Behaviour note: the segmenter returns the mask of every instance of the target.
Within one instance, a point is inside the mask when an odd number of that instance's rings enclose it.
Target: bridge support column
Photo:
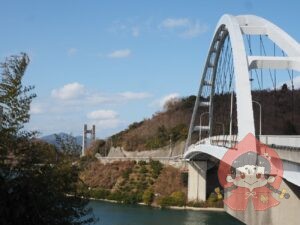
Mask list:
[[[188,201],[205,201],[206,199],[206,179],[207,165],[207,161],[190,161],[188,167]]]

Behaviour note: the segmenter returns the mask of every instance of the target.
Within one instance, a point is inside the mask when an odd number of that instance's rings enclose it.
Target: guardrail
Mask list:
[[[152,160],[182,160],[182,155],[175,156],[169,157],[148,157],[150,156],[144,157],[125,157],[127,156],[121,157],[106,157],[100,156],[96,154],[95,156],[99,159],[114,160],[133,160],[140,161],[145,160],[143,161]]]
[[[165,165],[169,165],[180,169],[182,170],[186,170],[187,168],[187,164],[186,160],[183,159],[182,155],[175,156],[171,157],[104,157],[97,155],[99,156],[96,156],[99,161],[104,164],[109,163],[111,163],[117,161],[134,161],[138,162],[141,161],[150,162],[150,160],[160,161],[161,163]]]
[[[273,148],[283,150],[289,150],[300,151],[300,135],[262,135],[257,137],[259,138],[259,139],[262,143],[267,145]],[[219,136],[215,136],[208,138],[206,138],[200,141],[200,144],[206,144],[210,143],[212,145],[220,146],[228,148],[231,148],[238,143],[236,135],[217,135]]]

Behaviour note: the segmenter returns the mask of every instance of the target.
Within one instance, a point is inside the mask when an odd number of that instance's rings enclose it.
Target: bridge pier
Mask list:
[[[207,165],[207,161],[190,161],[188,165],[188,201],[205,201],[206,199],[206,185]]]

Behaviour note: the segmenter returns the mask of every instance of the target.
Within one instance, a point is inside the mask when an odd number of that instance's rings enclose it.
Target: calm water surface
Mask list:
[[[145,206],[125,205],[120,204],[110,203],[99,201],[91,201],[88,206],[92,207],[95,215],[100,221],[96,224],[107,225],[240,225],[242,224],[235,219],[229,215],[223,212],[205,212],[185,210],[179,210],[161,209],[153,208]]]

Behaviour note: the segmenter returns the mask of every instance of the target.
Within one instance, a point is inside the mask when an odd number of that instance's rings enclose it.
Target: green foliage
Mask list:
[[[143,166],[147,165],[147,162],[143,160],[140,160],[138,163],[138,165]]]
[[[184,124],[180,124],[174,127],[170,130],[170,135],[171,137],[173,142],[180,140],[185,140],[187,137],[188,129],[186,125]]]
[[[78,175],[78,169],[72,165],[70,161],[64,161],[57,163],[50,163],[47,158],[41,155],[44,151],[39,151],[41,147],[34,146],[29,140],[19,138],[15,140],[17,144],[15,150],[23,156],[21,158],[17,153],[13,162],[9,162],[1,163],[0,192],[0,208],[1,222],[4,224],[63,224],[85,224],[93,221],[93,218],[87,215],[92,211],[85,208],[87,201],[77,197],[76,186]],[[87,216],[85,220],[80,221],[82,216]],[[72,196],[68,196],[65,194],[71,194]],[[0,146],[3,147],[3,141]]]
[[[146,149],[156,149],[164,146],[164,142],[163,142],[160,140],[155,136],[156,137],[152,137],[147,140],[146,141],[145,145]]]
[[[31,93],[33,86],[23,87],[22,80],[29,61],[28,56],[23,53],[19,56],[13,56],[7,59],[1,66],[2,83],[0,83],[0,103],[4,108],[4,114],[3,123],[0,132],[0,212],[1,224],[10,225],[29,224],[33,225],[38,224],[53,224],[60,225],[87,224],[94,221],[90,210],[86,208],[87,201],[77,197],[78,168],[73,166],[71,161],[64,157],[59,162],[57,159],[57,153],[54,147],[44,143],[34,140],[31,132],[21,131],[25,123],[29,122],[29,117],[30,104],[35,95]]]
[[[146,174],[148,171],[145,165],[143,165],[140,167],[140,171],[138,171],[142,174]]]
[[[108,155],[111,146],[111,142],[106,140],[98,139],[94,141],[93,141],[86,150],[86,154],[89,155],[95,155],[97,153],[101,155],[103,157]]]
[[[171,198],[173,198],[173,204],[177,206],[181,206],[185,205],[185,195],[184,193],[180,191],[175,191],[177,192],[173,192],[171,195]]]
[[[154,193],[152,189],[148,189],[143,193],[143,197],[142,198],[144,203],[148,205],[151,205],[154,199]]]
[[[159,126],[157,131],[157,135],[160,140],[165,140],[169,138],[168,135],[167,129],[166,129],[164,125],[160,126]]]
[[[89,196],[93,198],[100,199],[104,199],[108,198],[109,194],[110,196],[110,191],[102,188],[94,188],[96,189],[91,189],[89,192]]]
[[[126,129],[112,136],[113,144],[115,146],[122,146],[125,150],[130,151],[135,151],[138,149],[142,150],[146,149],[155,149],[169,145],[170,135],[173,143],[180,140],[185,140],[187,135],[187,130],[189,123],[190,118],[195,101],[196,97],[194,96],[189,96],[189,97],[177,99],[169,102],[165,106],[165,110],[154,114],[151,119],[145,119],[140,122],[136,122],[132,124]]]
[[[139,202],[141,202],[141,198],[139,194],[133,193],[125,195],[124,196],[123,201],[121,201],[125,204],[135,204]]]
[[[160,174],[160,173],[163,168],[163,166],[161,162],[159,161],[154,160],[150,160],[150,163],[149,163],[152,170],[152,174],[153,178],[157,178]]]
[[[76,138],[72,136],[72,134],[61,137],[60,135],[55,134],[56,143],[60,151],[66,155],[70,156],[71,157],[79,157],[80,155],[81,150],[81,146],[77,144],[76,139]]]
[[[2,80],[0,83],[0,105],[4,108],[3,112],[2,129],[11,134],[17,134],[24,126],[24,124],[28,122],[30,117],[29,113],[31,100],[36,97],[36,94],[30,92],[34,89],[34,86],[23,86],[22,79],[24,75],[28,65],[30,61],[28,55],[22,52],[19,56],[15,55],[10,57],[5,60],[5,62],[0,64]]]
[[[192,109],[194,106],[196,100],[196,96],[194,95],[192,95],[185,98],[182,98],[182,104],[183,108],[187,109],[190,108]]]
[[[209,195],[209,196],[207,200],[209,202],[217,202],[218,201],[217,194],[213,192]]]
[[[78,165],[81,171],[83,170],[92,163],[97,161],[97,158],[95,156],[91,155],[86,155],[81,157],[80,156],[78,163]]]
[[[188,202],[187,205],[191,207],[205,208],[209,207],[218,208],[223,208],[224,206],[223,201],[221,200],[217,200],[219,201],[196,201]]]
[[[173,205],[173,198],[169,196],[165,196],[158,199],[158,204],[162,207],[174,206]]]
[[[131,124],[128,126],[128,130],[135,129],[142,125],[144,121],[140,121],[142,122],[135,122]]]
[[[150,138],[146,141],[146,148],[149,149],[157,149],[157,148],[165,146],[168,143],[169,137],[167,129],[166,130],[165,126],[159,126],[157,130],[156,135]]]
[[[158,204],[162,207],[173,206],[184,206],[185,204],[185,194],[183,192],[177,191],[178,192],[173,192],[170,196],[166,196],[161,198],[158,200]]]
[[[122,192],[118,191],[114,192],[111,192],[109,196],[108,197],[109,200],[113,200],[115,201],[122,202],[124,198],[124,194]]]
[[[40,162],[55,163],[56,163],[59,155],[55,146],[51,144],[42,141],[36,140],[31,142],[32,148],[32,149],[31,157],[36,159],[33,160]]]
[[[112,200],[120,202],[126,204],[135,204],[141,201],[141,196],[136,194],[137,193],[126,193],[118,191],[114,192],[112,192],[108,197],[109,200]]]
[[[147,140],[145,144],[146,148],[149,149],[155,149],[163,147],[169,144],[170,138],[171,138],[172,143],[173,143],[180,140],[185,140],[187,137],[187,132],[188,130],[186,125],[184,124],[179,124],[174,127],[168,130],[164,126],[160,126],[157,131],[156,135],[155,135]]]
[[[129,177],[132,172],[132,168],[129,168],[127,169],[123,172],[122,177],[125,179],[129,179]]]
[[[99,164],[100,167],[91,166],[90,169],[93,182],[96,175],[101,182],[97,184],[94,182],[89,184],[92,188],[89,192],[87,187],[82,184],[78,191],[87,197],[103,198],[113,200],[124,203],[133,204],[140,202],[150,205],[154,201],[165,206],[181,206],[185,204],[185,189],[181,181],[182,177],[180,172],[177,168],[169,167],[165,168],[159,161],[151,160],[147,163],[142,160],[135,164],[131,163],[130,167],[124,167],[124,162],[120,162],[108,165]],[[113,171],[116,167],[119,172],[115,177],[108,171]],[[104,187],[112,178],[116,181],[109,186]],[[85,173],[81,178],[88,182],[86,174]],[[159,193],[160,199],[155,198],[154,193]],[[94,171],[101,171],[101,176]],[[98,188],[100,193],[97,196]],[[110,193],[107,191],[109,190],[113,191]]]
[[[204,201],[191,201],[187,203],[187,206],[194,207],[203,208],[207,207],[207,203]]]
[[[211,192],[209,196],[207,200],[208,201],[192,201],[187,203],[188,206],[195,207],[201,207],[205,208],[210,207],[218,208],[222,208],[224,207],[222,199],[218,199],[218,197],[216,193],[215,192]]]

